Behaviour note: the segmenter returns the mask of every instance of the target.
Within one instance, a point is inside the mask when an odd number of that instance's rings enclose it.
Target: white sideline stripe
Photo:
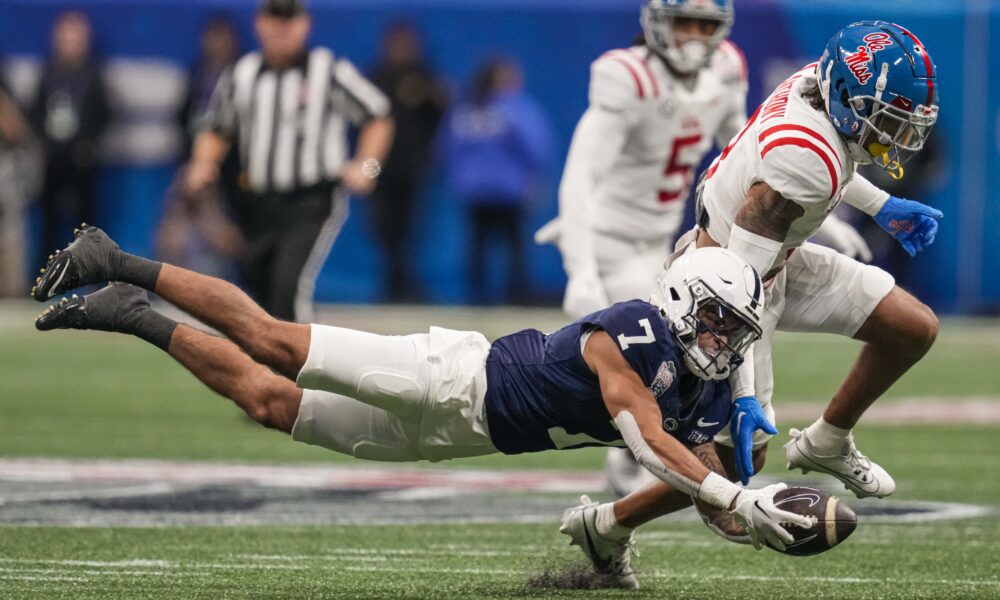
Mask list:
[[[110,570],[66,571],[66,573],[104,576],[111,575],[136,575],[183,576],[198,575],[190,570],[207,569],[233,569],[290,568],[282,566],[235,563],[178,563],[169,561],[138,559],[134,560],[114,561],[41,560],[0,558],[0,561],[57,564],[72,566],[161,566],[187,569],[182,572],[148,571],[119,571]],[[1000,586],[1000,580],[932,579],[796,576],[796,581],[841,584],[878,584],[996,586]],[[332,568],[354,572],[389,573],[416,573],[491,575],[530,575],[534,571],[507,569],[456,568],[376,566],[336,565]],[[751,581],[770,582],[787,580],[787,576],[688,573],[682,574],[653,571],[639,574],[644,578],[665,579]],[[0,579],[24,579],[82,581],[87,578],[64,575],[54,570],[0,568]],[[291,560],[316,557],[288,555],[246,555],[266,559]],[[51,576],[19,575],[16,573],[45,573],[56,572]],[[376,549],[358,549],[367,552]],[[300,570],[306,567],[293,567]]]
[[[55,582],[59,581],[64,582],[84,582],[90,580],[85,577],[58,576],[60,575],[44,576],[20,575],[6,575],[0,574],[0,580],[29,581],[44,581]]]
[[[0,557],[0,562],[5,563],[40,564],[49,564],[71,566],[100,567],[143,567],[176,568],[181,565],[177,562],[161,560],[143,559],[134,559],[118,561],[97,561],[61,559],[38,559],[20,558]]]
[[[870,584],[942,585],[1000,586],[1000,580],[974,580],[940,579],[876,578],[803,576],[796,575],[794,579],[798,582]],[[640,573],[638,577],[646,577],[658,579],[687,579],[710,580],[736,580],[770,582],[775,581],[787,583],[789,576],[747,575],[699,574],[694,573],[686,574],[652,572],[650,573]]]
[[[386,488],[387,492],[398,492],[399,488],[453,488],[470,492],[505,491],[578,492],[582,490],[601,490],[605,481],[602,474],[590,471],[525,470],[521,471],[449,470],[426,468],[401,468],[306,465],[295,466],[161,461],[157,460],[82,460],[13,458],[0,460],[0,479],[19,481],[69,482],[76,481],[117,481],[171,483],[216,483],[239,482],[271,487],[287,487],[359,489]]]
[[[964,424],[983,425],[1000,424],[1000,396],[983,395],[983,396],[946,397],[928,396],[878,402],[866,411],[862,419],[861,424]],[[795,420],[810,421],[815,420],[822,412],[824,403],[786,402],[774,402],[776,416],[780,421]]]
[[[138,496],[170,493],[176,490],[176,486],[164,483],[151,483],[141,485],[99,490],[86,490],[82,489],[66,490],[29,494],[22,494],[0,497],[0,506],[19,503],[30,503],[44,501],[59,501],[83,499],[102,499],[125,498]]]
[[[897,579],[885,578],[852,578],[795,576],[795,580],[822,583],[882,584],[941,585],[1000,586],[1000,580]],[[467,574],[482,575],[531,575],[531,571],[525,570],[436,568],[430,567],[361,567],[347,566],[344,570],[355,572],[363,572],[384,573],[388,572],[409,573]],[[765,582],[788,582],[788,576],[738,575],[706,574],[692,573],[683,574],[655,572],[639,572],[638,577],[643,578],[696,580],[700,581],[711,580],[758,581]]]

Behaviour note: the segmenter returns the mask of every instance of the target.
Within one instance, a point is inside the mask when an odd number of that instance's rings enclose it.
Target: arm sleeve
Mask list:
[[[229,139],[234,139],[237,129],[237,114],[234,96],[234,75],[233,68],[231,67],[225,70],[217,82],[208,106],[199,129],[205,129],[210,130]]]
[[[567,274],[596,268],[594,249],[592,215],[597,201],[595,195],[598,184],[623,149],[629,125],[620,113],[592,105],[583,115],[574,133],[559,188],[559,217],[561,228],[559,247],[562,254],[564,267]]]
[[[877,215],[891,194],[877,187],[861,175],[856,173],[849,183],[844,187],[843,198],[845,202],[871,216]]]
[[[347,59],[339,59],[334,61],[332,69],[332,82],[331,91],[334,103],[354,125],[359,126],[372,119],[389,116],[391,108],[390,101],[376,86],[369,81]]]
[[[740,491],[739,487],[712,471],[700,482],[691,479],[668,468],[644,439],[636,420],[629,411],[621,411],[613,420],[626,444],[632,452],[637,462],[658,478],[679,491],[720,508],[727,509]]]
[[[729,111],[716,133],[715,141],[718,148],[725,148],[728,144],[739,132],[747,121],[746,108],[748,89],[747,69],[744,54],[733,42],[727,40],[722,43],[713,57],[712,67],[720,77],[728,92]]]

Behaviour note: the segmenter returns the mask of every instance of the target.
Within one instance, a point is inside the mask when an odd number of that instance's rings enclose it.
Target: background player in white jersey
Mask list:
[[[716,445],[736,443],[736,473],[745,483],[762,462],[768,438],[758,427],[774,430],[773,387],[769,347],[775,329],[834,333],[849,336],[865,343],[860,355],[820,419],[803,431],[791,430],[792,440],[785,445],[788,468],[825,472],[839,479],[859,497],[885,497],[893,492],[896,484],[885,470],[857,450],[851,431],[867,408],[928,351],[936,336],[939,324],[932,310],[898,287],[888,273],[806,241],[841,200],[869,214],[913,256],[933,242],[941,212],[917,202],[891,197],[854,173],[856,165],[875,162],[900,178],[907,157],[920,150],[938,115],[936,69],[927,51],[913,34],[898,25],[875,20],[851,24],[833,36],[820,60],[799,71],[776,89],[708,170],[699,191],[699,226],[680,239],[677,256],[698,247],[723,245],[743,256],[763,275],[765,286],[761,341],[753,348],[754,360],[745,362],[756,396],[738,397],[730,428],[715,437]],[[680,506],[668,486],[656,484],[614,504],[613,513],[618,535]],[[577,513],[606,508],[583,505]]]
[[[552,241],[556,234],[568,278],[563,307],[575,319],[619,301],[649,298],[655,289],[655,279],[681,225],[696,168],[714,145],[722,149],[746,123],[747,65],[741,51],[727,39],[733,22],[732,0],[649,0],[642,9],[643,43],[605,53],[592,63],[588,108],[576,128],[559,191],[559,218],[538,233],[539,242]],[[607,471],[611,489],[622,495],[649,481],[646,472],[630,460],[626,450],[610,450]],[[822,233],[824,242],[849,255],[870,259],[870,252],[861,236],[844,222],[831,218]]]

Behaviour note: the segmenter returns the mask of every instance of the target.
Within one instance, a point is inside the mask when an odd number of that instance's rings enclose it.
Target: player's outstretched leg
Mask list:
[[[71,244],[51,257],[32,292],[34,299],[42,301],[80,286],[108,281],[127,282],[156,293],[179,308],[228,337],[259,362],[294,380],[308,355],[310,330],[308,326],[275,320],[237,287],[227,282],[123,252],[100,228],[84,225],[74,231],[75,239]]]
[[[924,356],[933,344],[940,325],[931,309],[900,288],[895,287],[879,304],[854,336],[865,344],[851,371],[834,396],[821,418],[803,431],[791,430],[792,440],[785,445],[788,468],[824,472],[839,478],[858,498],[887,496],[895,490],[895,482],[883,468],[869,459],[856,448],[851,431],[868,407]]]
[[[81,297],[66,299],[42,313],[35,322],[38,330],[73,329],[109,331],[134,335],[152,343],[168,353],[210,388],[233,401],[257,421],[266,426],[290,433],[297,417],[302,393],[292,382],[253,360],[229,340],[215,337],[177,323],[151,308],[145,290],[131,285],[114,283],[97,292]]]

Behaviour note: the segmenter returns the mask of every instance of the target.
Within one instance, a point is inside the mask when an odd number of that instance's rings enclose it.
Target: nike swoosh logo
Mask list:
[[[712,426],[717,425],[720,423],[718,422],[706,422],[702,419],[704,418],[699,418],[695,424],[699,427],[708,427]]]
[[[818,537],[818,534],[814,534],[807,537],[793,542],[793,543],[786,545],[786,550],[792,548],[803,545],[809,542]]]
[[[51,299],[56,293],[56,290],[59,285],[63,279],[70,265],[69,257],[67,257],[62,270],[59,275],[54,284],[50,287],[48,295]]]
[[[737,417],[736,432],[734,433],[738,434],[741,429],[741,423],[742,419],[746,413],[744,412],[740,412]]]
[[[610,567],[611,561],[610,557],[608,558],[602,558],[597,551],[592,539],[589,527],[588,527],[586,518],[584,515],[583,518],[584,532],[591,556],[596,568],[600,571],[605,571]],[[596,510],[595,512],[594,518],[596,521]]]

